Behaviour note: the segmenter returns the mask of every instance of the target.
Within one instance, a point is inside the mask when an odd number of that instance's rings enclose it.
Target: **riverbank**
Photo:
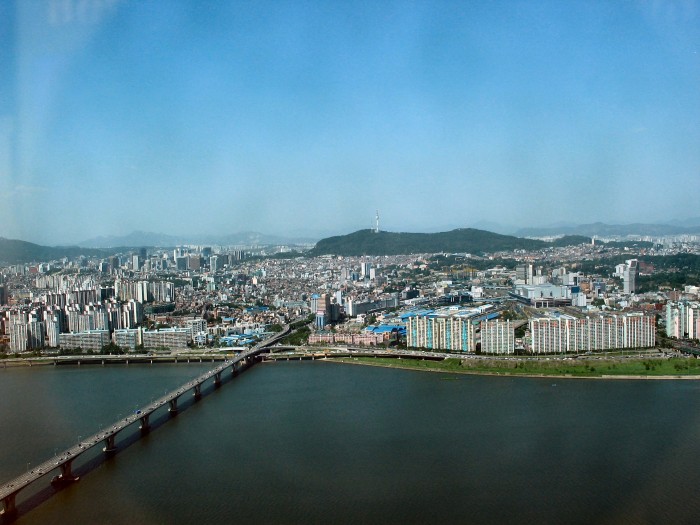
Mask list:
[[[552,359],[548,361],[469,359],[449,359],[442,361],[430,361],[409,359],[358,357],[331,358],[327,361],[350,364],[432,372],[476,375],[533,377],[540,378],[585,379],[686,380],[700,380],[700,362],[695,359],[674,358],[668,359],[608,359],[576,360]]]

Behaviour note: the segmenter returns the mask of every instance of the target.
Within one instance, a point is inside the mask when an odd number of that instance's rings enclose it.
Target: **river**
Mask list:
[[[139,524],[254,523],[697,523],[700,509],[694,489],[700,484],[700,381],[616,381],[467,376],[306,361],[258,364],[217,389],[208,388],[202,401],[181,403],[181,411],[171,422],[163,409],[150,434],[139,440],[136,426],[116,441],[121,451],[106,461],[97,452],[76,466],[82,480],[56,493],[44,486],[27,500],[20,492],[18,524],[80,523]],[[3,482],[59,450],[211,367],[211,363],[18,368],[0,370],[0,472]]]

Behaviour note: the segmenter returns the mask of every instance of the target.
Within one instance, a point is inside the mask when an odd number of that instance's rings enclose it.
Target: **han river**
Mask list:
[[[81,480],[55,493],[46,477],[18,497],[18,524],[87,523],[122,524],[263,523],[631,523],[698,523],[700,513],[700,381],[548,379],[457,375],[307,361],[258,364],[215,390],[208,381],[202,401],[182,401],[180,413],[169,422],[165,408],[154,414],[152,431],[140,440],[136,424],[118,435],[118,454],[105,460],[97,449],[73,466]],[[0,369],[0,476],[3,483],[154,398],[215,366],[210,364],[50,366]]]

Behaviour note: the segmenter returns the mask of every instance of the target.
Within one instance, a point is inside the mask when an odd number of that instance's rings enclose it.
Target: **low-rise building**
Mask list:
[[[192,331],[188,328],[164,328],[159,330],[149,331],[144,331],[142,335],[143,339],[143,345],[145,349],[164,348],[185,348],[192,340]]]
[[[88,350],[99,351],[110,342],[110,334],[108,330],[91,330],[82,332],[62,333],[58,335],[60,349],[75,349],[80,348],[84,352]]]

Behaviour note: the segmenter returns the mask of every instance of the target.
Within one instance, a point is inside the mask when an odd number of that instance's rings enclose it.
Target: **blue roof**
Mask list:
[[[378,333],[378,334],[396,331],[400,333],[406,333],[406,328],[402,325],[393,325],[384,324],[376,326],[370,325],[364,330],[367,332]]]

